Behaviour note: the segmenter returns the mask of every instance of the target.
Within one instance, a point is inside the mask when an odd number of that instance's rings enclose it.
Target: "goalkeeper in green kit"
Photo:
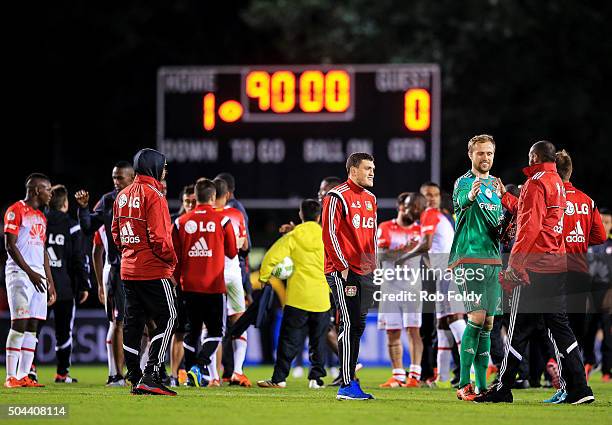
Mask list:
[[[493,164],[495,149],[494,137],[487,135],[476,135],[468,141],[468,154],[472,165],[471,170],[455,181],[453,196],[453,204],[456,217],[456,229],[449,259],[449,266],[459,287],[463,291],[465,308],[468,315],[468,323],[463,335],[460,351],[460,381],[457,397],[462,400],[471,401],[479,394],[486,391],[486,374],[489,362],[490,336],[494,316],[502,314],[502,291],[498,278],[502,263],[500,253],[499,235],[502,207],[498,189],[498,181],[489,172]],[[470,381],[470,372],[473,363],[476,379],[476,389]]]

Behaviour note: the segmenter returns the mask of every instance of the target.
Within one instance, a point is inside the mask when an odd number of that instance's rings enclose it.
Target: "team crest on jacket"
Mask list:
[[[357,229],[361,228],[360,227],[361,218],[359,214],[355,214],[352,219],[352,222],[353,226]]]
[[[353,297],[357,295],[357,287],[355,286],[346,286],[345,288],[345,292],[346,296],[351,297]]]
[[[492,197],[492,192],[490,188],[486,188],[485,190],[485,194],[487,197],[487,198],[491,199]]]
[[[196,222],[192,220],[190,220],[186,222],[184,226],[185,230],[186,233],[191,234],[195,233],[197,230],[198,226]]]
[[[124,193],[119,196],[118,203],[119,207],[122,208],[127,204],[127,195]]]
[[[366,210],[371,211],[373,210],[373,207],[371,202],[367,200],[366,199],[365,204]]]

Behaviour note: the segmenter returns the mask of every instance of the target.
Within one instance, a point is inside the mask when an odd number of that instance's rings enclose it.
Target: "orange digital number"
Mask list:
[[[270,75],[264,71],[253,71],[248,74],[246,78],[246,93],[251,98],[258,99],[259,110],[266,111],[270,108]]]
[[[207,93],[203,99],[203,114],[202,116],[204,129],[208,131],[212,130],[215,126],[215,95],[212,93]]]
[[[412,131],[422,131],[427,130],[430,126],[430,95],[428,91],[424,89],[410,89],[405,92],[405,108],[404,121],[407,128]]]
[[[287,113],[293,110],[295,106],[295,91],[296,87],[295,76],[292,72],[286,71],[278,71],[271,75],[271,109],[277,113]]]
[[[301,76],[299,81],[300,89],[299,100],[300,98],[300,107],[304,112],[311,113],[316,113],[321,111],[324,106],[324,95],[325,77],[321,71],[305,71]]]
[[[327,73],[325,77],[325,109],[330,112],[344,112],[350,107],[350,76],[346,71],[338,70],[332,70]]]

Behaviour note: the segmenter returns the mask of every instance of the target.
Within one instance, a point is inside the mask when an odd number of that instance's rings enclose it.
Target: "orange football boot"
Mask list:
[[[385,383],[379,385],[380,388],[396,388],[405,387],[407,384],[393,377],[390,377]]]
[[[26,376],[20,380],[22,382],[22,386],[25,387],[44,387],[44,385],[36,382],[32,380],[29,376]]]
[[[468,401],[473,401],[476,396],[473,385],[471,383],[459,389],[458,389],[456,393],[459,400]]]
[[[15,388],[22,387],[24,386],[22,380],[17,380],[16,377],[12,376],[8,378],[7,378],[4,384],[4,387],[9,388]]]

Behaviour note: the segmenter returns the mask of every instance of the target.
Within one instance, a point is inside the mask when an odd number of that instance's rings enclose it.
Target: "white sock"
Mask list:
[[[12,377],[16,377],[20,354],[24,338],[24,333],[21,333],[10,328],[7,338],[6,345],[6,378]]]
[[[141,342],[141,350],[140,367],[143,372],[145,368],[149,358],[149,353],[150,343],[147,337],[143,337],[142,341]]]
[[[108,365],[108,376],[114,376],[118,374],[115,361],[113,348],[112,341],[113,333],[114,335],[115,326],[113,322],[109,322],[109,327],[106,338],[106,346]]]
[[[420,365],[412,364],[411,363],[409,370],[409,374],[410,378],[417,379],[415,380],[420,380],[421,376],[422,369]]]
[[[26,331],[24,334],[20,355],[18,371],[17,375],[17,379],[22,379],[29,374],[34,358],[36,345],[38,341],[35,333],[30,332]]]
[[[396,368],[398,369],[392,369],[392,372],[393,378],[401,382],[406,382],[406,373],[405,369],[401,368]]]
[[[211,363],[208,367],[210,375],[211,380],[215,380],[213,379],[219,380],[219,376],[217,368],[217,362],[216,355],[218,348],[211,354],[210,359]]]
[[[450,329],[454,338],[454,340],[458,347],[460,348],[462,337],[466,327],[466,323],[464,319],[460,319],[449,324]]]
[[[445,382],[449,380],[450,374],[450,364],[452,356],[453,336],[449,330],[439,329],[437,331],[438,346],[437,357],[438,375],[440,381]]]
[[[247,345],[247,332],[245,331],[239,338],[233,339],[232,343],[234,352],[234,372],[238,374],[243,374],[243,365],[246,357]]]

